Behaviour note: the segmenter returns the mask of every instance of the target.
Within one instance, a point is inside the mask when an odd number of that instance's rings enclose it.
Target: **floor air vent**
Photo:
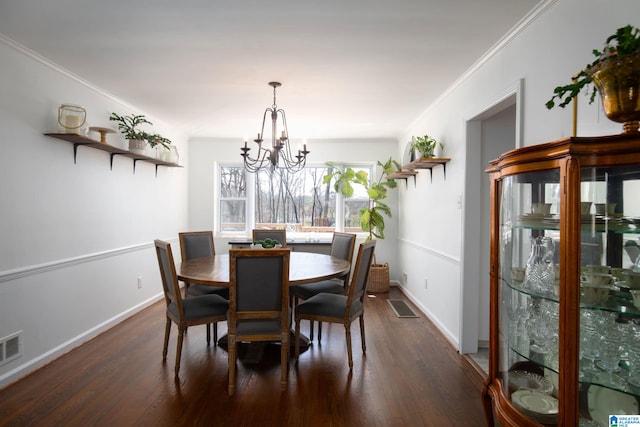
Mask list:
[[[387,301],[395,313],[397,317],[404,318],[414,318],[419,317],[404,300],[398,299],[388,299]]]

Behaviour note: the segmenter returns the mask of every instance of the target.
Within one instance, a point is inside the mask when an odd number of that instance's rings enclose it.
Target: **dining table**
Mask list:
[[[307,252],[291,252],[289,266],[289,285],[297,285],[340,277],[349,272],[351,267],[349,261],[329,255]],[[178,279],[186,282],[214,286],[229,286],[229,254],[217,254],[216,255],[188,260],[179,264],[177,270]],[[307,347],[309,343],[308,338],[301,336],[301,347]],[[218,342],[222,345],[226,344],[226,336],[220,338]]]
[[[296,285],[314,282],[339,277],[348,272],[351,264],[346,260],[328,255],[308,252],[290,252],[290,262],[289,285]],[[213,286],[229,286],[229,254],[218,254],[212,256],[192,259],[180,263],[177,269],[178,273],[178,279],[183,281]]]

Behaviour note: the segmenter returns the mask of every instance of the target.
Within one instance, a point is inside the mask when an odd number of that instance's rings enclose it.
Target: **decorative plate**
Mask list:
[[[608,425],[608,417],[613,414],[618,415],[639,414],[639,409],[638,400],[633,396],[607,388],[595,385],[591,385],[588,390],[588,405],[589,413],[592,419],[600,423],[604,426]]]
[[[553,394],[554,384],[548,379],[536,373],[519,370],[518,371],[509,371],[509,385],[514,391],[526,389],[539,391],[549,395]]]
[[[544,424],[553,424],[557,422],[558,410],[558,399],[537,390],[525,389],[512,393],[511,398],[513,405],[526,415]]]

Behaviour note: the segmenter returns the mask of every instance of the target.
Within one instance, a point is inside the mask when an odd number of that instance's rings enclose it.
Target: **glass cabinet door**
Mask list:
[[[499,313],[498,332],[499,339],[498,362],[499,376],[502,380],[503,393],[521,413],[536,421],[547,424],[556,424],[558,416],[558,402],[557,389],[558,383],[559,307],[560,283],[559,279],[560,203],[560,169],[507,176],[502,180],[500,194],[500,214],[499,291],[501,300]]]
[[[609,426],[609,415],[639,414],[640,374],[640,289],[640,244],[640,168],[636,166],[617,166],[613,168],[581,168],[581,202],[580,257],[580,363],[579,368],[580,416],[604,426]]]

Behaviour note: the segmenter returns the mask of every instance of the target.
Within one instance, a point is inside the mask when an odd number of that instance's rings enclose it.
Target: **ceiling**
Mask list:
[[[266,84],[274,79],[284,85],[277,92],[277,105],[286,111],[291,138],[352,138],[397,137],[439,96],[536,6],[538,0],[184,0],[120,0],[100,1],[72,0],[40,0],[18,1],[0,0],[0,33],[63,68],[140,110],[118,112],[141,114],[177,127],[191,137],[225,137],[240,138],[254,135],[259,129],[264,109],[272,105],[272,88]],[[60,102],[78,102],[70,98]]]

